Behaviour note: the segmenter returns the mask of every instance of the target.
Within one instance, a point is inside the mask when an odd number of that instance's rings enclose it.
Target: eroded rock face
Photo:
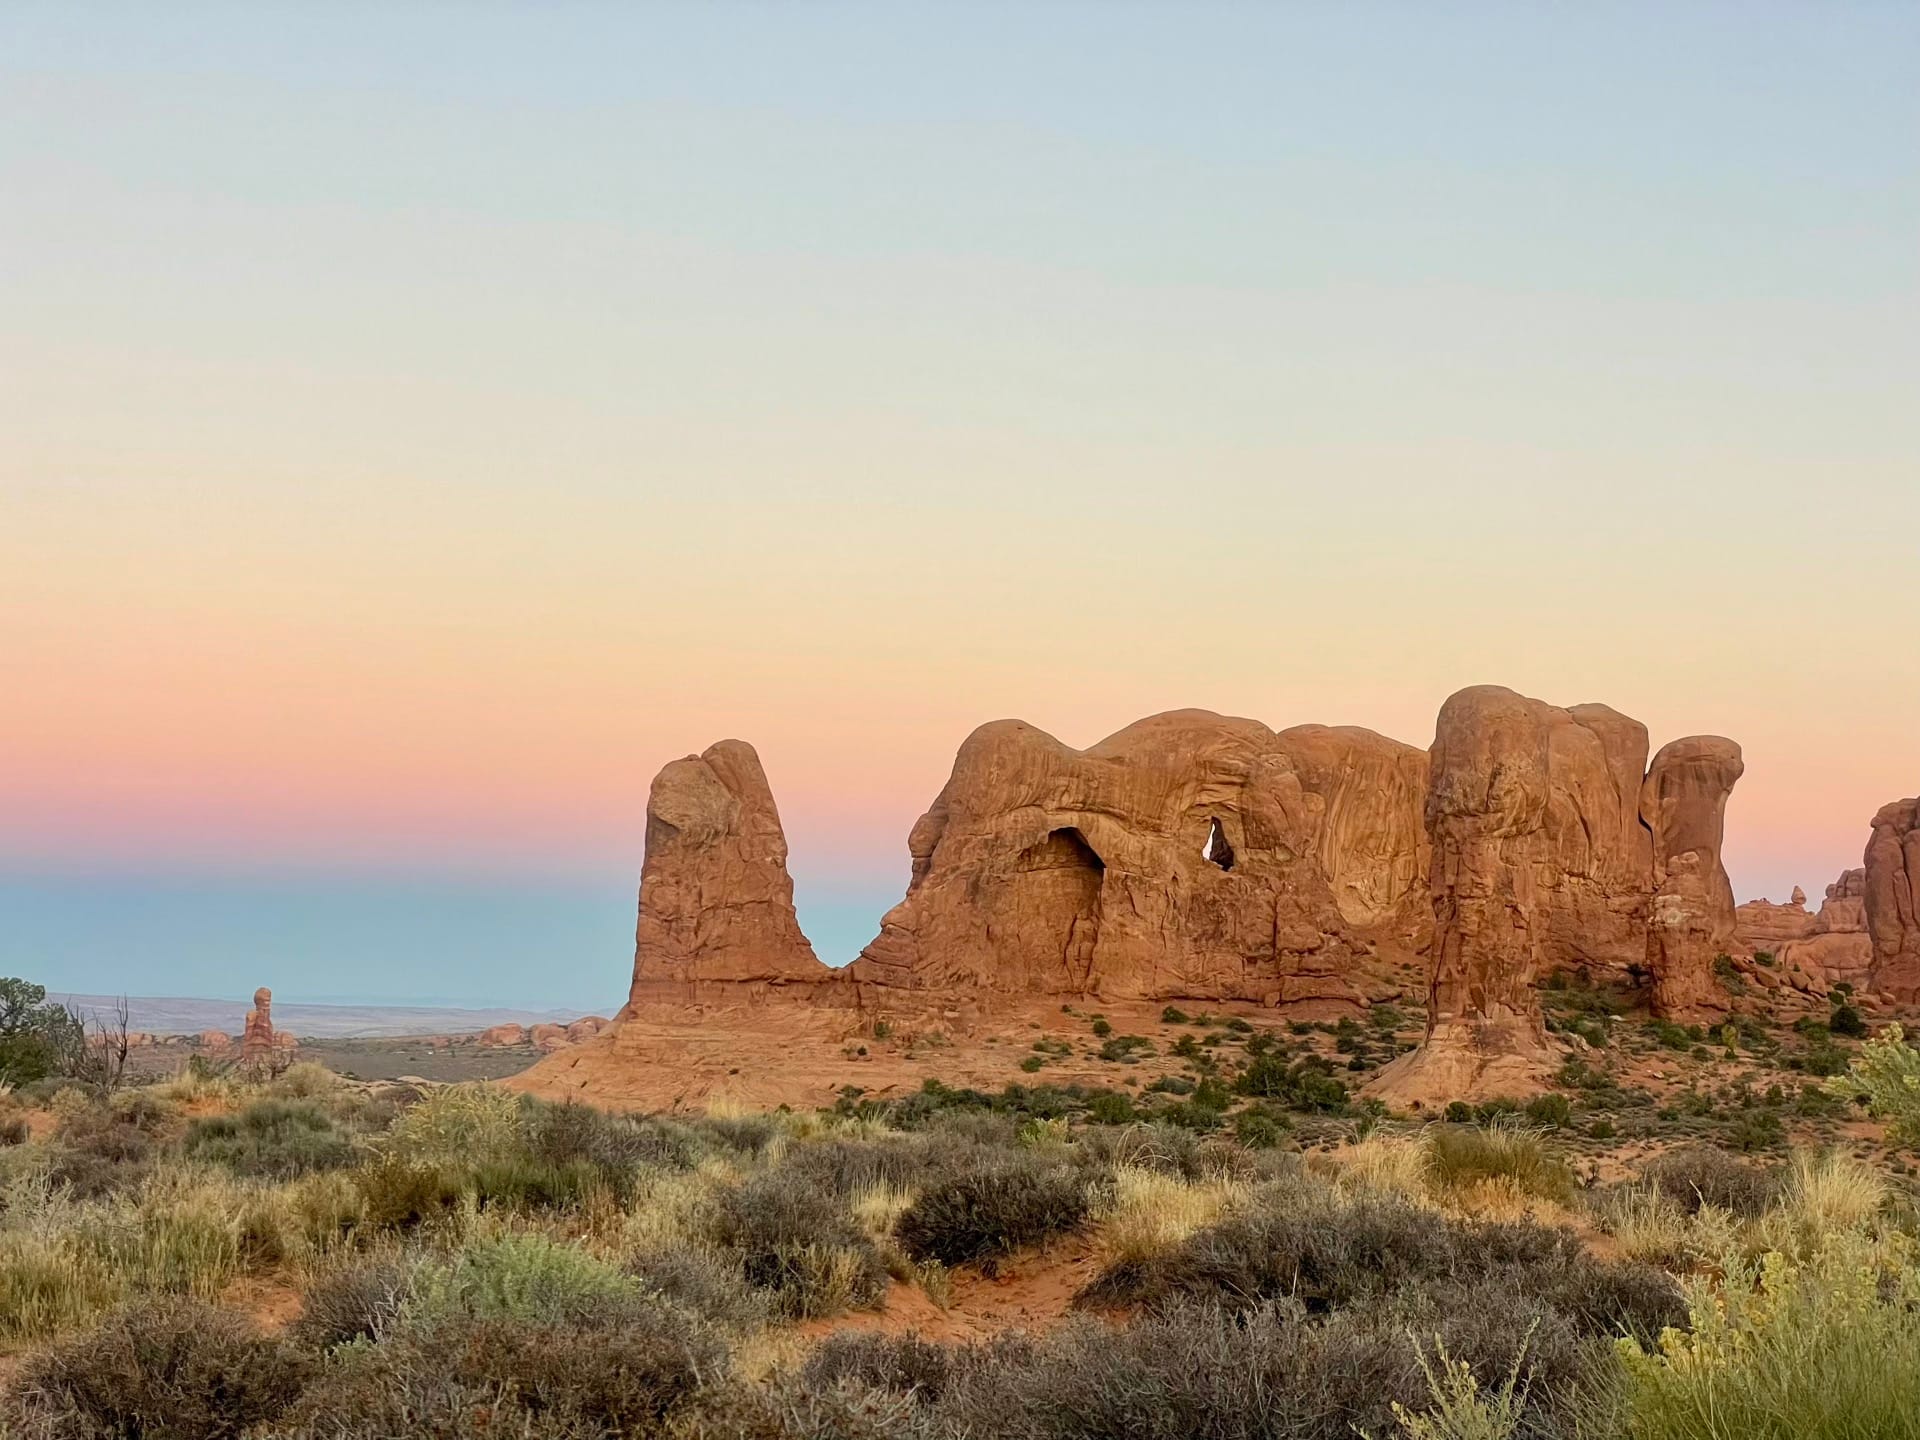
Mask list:
[[[1444,1102],[1504,1086],[1514,1093],[1537,1086],[1551,1058],[1535,987],[1547,934],[1549,893],[1540,880],[1551,868],[1555,834],[1549,825],[1553,730],[1573,722],[1569,714],[1501,687],[1484,686],[1461,691],[1444,703],[1437,720],[1424,818],[1431,850],[1431,890],[1434,918],[1428,1033],[1421,1047],[1389,1068],[1378,1084],[1382,1092],[1407,1101]]]
[[[1889,804],[1876,813],[1865,855],[1863,883],[1863,910],[1872,946],[1869,989],[1902,1005],[1920,1001],[1920,799],[1908,799]]]
[[[702,984],[761,985],[824,981],[831,977],[801,930],[794,909],[787,846],[776,805],[756,751],[743,740],[722,740],[702,753],[669,763],[656,777],[650,791],[636,939],[635,975],[628,1004],[650,998],[693,999]]]
[[[1823,1000],[1836,985],[1847,984],[1863,992],[1869,989],[1874,946],[1867,932],[1864,869],[1856,867],[1826,887],[1824,900],[1817,913],[1806,910],[1804,892],[1797,886],[1788,905],[1759,900],[1740,905],[1736,911],[1736,943],[1741,950],[1755,956],[1772,955],[1774,965],[1753,970],[1754,977],[1770,989],[1770,974],[1779,984]]]
[[[1717,943],[1731,938],[1733,904],[1719,854],[1726,796],[1741,769],[1737,745],[1701,736],[1667,746],[1648,773],[1646,728],[1605,705],[1556,707],[1496,686],[1459,691],[1440,710],[1431,756],[1425,818],[1430,845],[1433,918],[1428,1038],[1421,1048],[1384,1072],[1377,1089],[1402,1101],[1439,1102],[1537,1088],[1557,1057],[1546,1036],[1535,985],[1562,969],[1635,983],[1651,979],[1655,1009],[1679,1011],[1704,1002]],[[1661,940],[1650,938],[1650,921],[1657,921]]]
[[[259,987],[253,996],[253,1006],[245,1017],[241,1048],[242,1063],[264,1061],[273,1054],[277,1042],[271,1018],[271,990],[266,987]]]
[[[1422,930],[1416,906],[1424,869],[1418,810],[1423,766],[1416,750],[1365,731],[1306,727],[1277,735],[1259,722],[1188,709],[1150,717],[1081,752],[1018,720],[984,725],[964,742],[945,788],[908,837],[913,866],[909,891],[850,970],[856,983],[899,991],[1243,999],[1275,1004],[1306,1000],[1357,1003],[1356,962],[1378,944],[1405,945]]]
[[[1688,1016],[1725,1009],[1724,993],[1715,982],[1714,960],[1737,945],[1733,892],[1721,861],[1726,804],[1745,767],[1739,745],[1722,737],[1696,736],[1670,742],[1654,759],[1641,792],[1640,813],[1651,839],[1653,896],[1647,938],[1647,962],[1652,975],[1654,1008],[1664,1016]]]

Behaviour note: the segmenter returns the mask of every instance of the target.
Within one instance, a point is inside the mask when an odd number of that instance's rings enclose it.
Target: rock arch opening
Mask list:
[[[1210,822],[1209,834],[1202,848],[1202,857],[1223,871],[1231,871],[1235,863],[1235,854],[1226,836],[1220,819],[1214,816]]]

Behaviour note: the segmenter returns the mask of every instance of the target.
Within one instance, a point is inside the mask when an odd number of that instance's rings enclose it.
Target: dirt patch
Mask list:
[[[894,1335],[916,1333],[926,1338],[947,1341],[982,1340],[1006,1331],[1043,1332],[1061,1323],[1071,1311],[1073,1296],[1096,1276],[1101,1264],[1095,1244],[1086,1237],[1073,1237],[1003,1263],[993,1277],[964,1266],[951,1274],[951,1300],[943,1310],[919,1286],[892,1281],[880,1308],[800,1325],[796,1333],[811,1341],[844,1330]]]
[[[278,1333],[299,1317],[303,1308],[302,1291],[283,1278],[268,1276],[242,1276],[227,1286],[218,1297],[221,1304],[245,1313],[266,1333]]]

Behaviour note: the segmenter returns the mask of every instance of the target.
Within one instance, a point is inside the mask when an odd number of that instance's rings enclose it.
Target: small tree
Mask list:
[[[60,1005],[46,1002],[46,987],[15,977],[0,977],[0,1081],[18,1086],[62,1071],[66,1060],[84,1041],[84,1030],[76,1018]]]
[[[1866,1042],[1846,1073],[1827,1081],[1827,1091],[1839,1098],[1864,1102],[1871,1114],[1887,1122],[1889,1138],[1901,1144],[1920,1145],[1920,1052],[1906,1042],[1901,1026],[1890,1023],[1877,1038]]]

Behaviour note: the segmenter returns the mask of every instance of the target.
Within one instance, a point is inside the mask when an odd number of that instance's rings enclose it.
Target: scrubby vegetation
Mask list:
[[[1154,1050],[1189,1062],[1127,1088],[1015,1085],[993,1093],[938,1084],[884,1102],[851,1090],[828,1112],[634,1117],[525,1099],[494,1088],[349,1085],[310,1065],[258,1082],[198,1072],[147,1087],[45,1091],[0,1160],[0,1406],[3,1440],[616,1440],[644,1436],[786,1440],[1092,1440],[1096,1437],[1553,1437],[1920,1436],[1920,1230],[1906,1174],[1832,1147],[1786,1144],[1794,1102],[1753,1095],[1751,1108],[1783,1117],[1778,1139],[1742,1150],[1731,1126],[1649,1147],[1604,1177],[1591,1162],[1594,1122],[1688,1104],[1634,1102],[1601,1063],[1640,1044],[1692,1060],[1571,985],[1551,993],[1604,1041],[1545,1099],[1447,1106],[1444,1117],[1392,1115],[1352,1099],[1336,1057],[1384,1059],[1403,1016],[1280,1034],[1170,1009]],[[1868,1041],[1822,1098],[1902,1123],[1913,1054],[1894,1030]],[[984,1298],[1043,1275],[1058,1303],[990,1321]],[[1723,1026],[1712,1053],[1796,1042]]]

